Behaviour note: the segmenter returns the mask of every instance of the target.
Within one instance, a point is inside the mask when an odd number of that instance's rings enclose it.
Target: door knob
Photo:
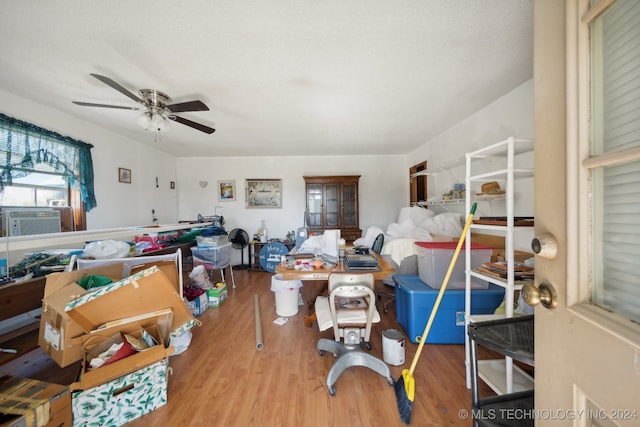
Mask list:
[[[556,257],[557,251],[557,241],[554,235],[550,233],[543,233],[539,235],[534,237],[531,243],[531,246],[534,253],[546,259],[552,259]]]
[[[524,285],[521,291],[524,301],[528,304],[532,306],[539,304],[548,309],[556,308],[558,301],[557,293],[552,285],[547,283],[541,283],[538,288],[533,284]]]

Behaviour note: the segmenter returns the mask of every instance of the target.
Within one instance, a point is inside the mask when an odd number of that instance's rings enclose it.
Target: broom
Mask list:
[[[415,381],[413,374],[424,345],[427,340],[428,334],[440,304],[442,298],[455,264],[476,210],[477,205],[475,202],[472,207],[450,263],[432,310],[424,331],[420,339],[419,345],[411,364],[410,369],[404,369],[398,380],[394,382],[394,386],[400,417],[405,424],[409,424],[415,395]]]

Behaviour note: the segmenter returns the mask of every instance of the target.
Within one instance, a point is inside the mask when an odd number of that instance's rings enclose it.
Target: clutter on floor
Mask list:
[[[183,352],[190,341],[189,330],[198,323],[176,291],[177,274],[171,279],[156,265],[121,279],[124,264],[115,263],[92,268],[48,275],[46,279],[39,339],[39,345],[61,368],[80,361],[80,373],[76,381],[69,385],[74,424],[100,423],[117,426],[130,421],[154,410],[167,402],[168,358],[176,348]],[[135,403],[123,411],[120,403],[122,399]],[[86,289],[79,282],[96,283],[103,285]],[[121,389],[122,393],[111,393]]]

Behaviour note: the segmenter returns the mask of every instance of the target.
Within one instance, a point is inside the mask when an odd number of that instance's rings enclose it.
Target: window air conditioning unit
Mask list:
[[[18,236],[61,232],[61,225],[60,212],[52,209],[26,209],[24,210],[3,210],[4,224],[7,236]]]

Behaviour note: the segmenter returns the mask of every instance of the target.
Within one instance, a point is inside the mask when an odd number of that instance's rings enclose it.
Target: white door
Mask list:
[[[539,304],[535,309],[535,417],[537,426],[565,425],[584,426],[640,426],[640,304],[636,304],[640,287],[640,230],[640,182],[635,182],[635,193],[620,196],[629,220],[617,224],[632,244],[609,245],[601,241],[608,236],[603,220],[610,207],[602,196],[611,194],[615,190],[603,186],[600,172],[606,173],[609,164],[617,165],[625,155],[632,177],[640,175],[640,84],[640,37],[631,34],[630,42],[636,42],[630,54],[622,55],[622,59],[632,61],[635,83],[622,91],[631,104],[628,123],[616,125],[614,131],[628,125],[631,137],[630,148],[597,157],[588,141],[601,141],[603,124],[609,119],[611,95],[604,96],[600,84],[592,84],[592,78],[610,70],[601,68],[602,58],[594,58],[590,52],[600,54],[611,46],[601,44],[603,34],[595,35],[602,10],[606,13],[613,11],[632,28],[640,26],[640,2],[636,0],[596,1],[579,0],[534,0],[535,181],[535,234],[550,233],[557,239],[557,254],[551,259],[536,255],[536,287],[548,282],[557,292],[557,307],[549,309]],[[609,284],[605,264],[613,262],[610,255],[619,248],[628,254],[617,258],[627,263],[626,279],[634,284],[628,297],[610,301],[605,290],[604,305],[611,304],[608,309],[600,308],[593,290]],[[618,43],[610,33],[606,33],[606,43]],[[613,77],[614,82],[624,82],[627,77]],[[622,183],[613,188],[624,188]],[[622,102],[623,109],[630,105]]]

